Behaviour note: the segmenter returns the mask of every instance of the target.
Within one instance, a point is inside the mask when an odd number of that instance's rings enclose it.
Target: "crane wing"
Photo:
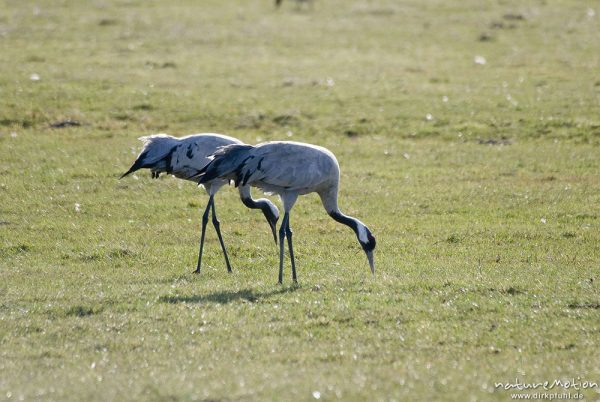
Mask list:
[[[314,148],[300,147],[293,143],[280,143],[265,143],[254,148],[244,163],[237,178],[236,183],[253,185],[271,191],[274,187],[301,192],[307,189],[314,189],[331,178],[333,174],[337,175],[337,170],[332,170],[333,165],[330,156]]]

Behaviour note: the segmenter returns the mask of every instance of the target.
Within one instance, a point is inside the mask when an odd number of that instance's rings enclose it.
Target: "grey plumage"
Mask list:
[[[279,231],[280,251],[280,267],[279,282],[282,283],[283,255],[283,237],[288,238],[293,279],[296,280],[292,241],[292,234],[289,224],[289,213],[299,195],[315,192],[319,195],[326,211],[333,219],[350,227],[354,230],[359,242],[366,254],[372,271],[374,273],[373,251],[377,242],[369,230],[361,221],[343,214],[338,207],[339,173],[339,165],[334,155],[327,149],[314,145],[295,142],[268,142],[256,146],[233,144],[221,148],[211,156],[212,161],[202,169],[196,177],[200,183],[209,182],[216,179],[234,180],[237,186],[255,186],[268,193],[276,193],[282,198],[285,214]]]
[[[140,153],[128,171],[123,174],[122,178],[142,168],[150,168],[153,178],[158,178],[161,173],[171,174],[181,179],[197,182],[196,178],[201,170],[211,161],[210,155],[223,146],[234,144],[243,144],[239,139],[219,134],[209,133],[205,134],[196,134],[178,138],[164,134],[158,134],[139,138],[145,143]],[[229,182],[225,179],[216,178],[202,183],[210,197],[203,216],[199,255],[196,272],[200,271],[206,225],[207,225],[209,213],[212,209],[212,221],[217,233],[225,258],[227,268],[231,273],[231,268],[220,230],[220,224],[217,218],[214,203],[214,196],[222,186]],[[239,186],[239,193],[244,205],[252,209],[261,209],[271,228],[273,236],[276,242],[276,233],[275,229],[279,214],[277,207],[270,201],[263,198],[257,200],[251,199],[249,186]]]
[[[157,178],[160,173],[172,174],[179,178],[189,180],[211,161],[208,157],[220,147],[231,144],[243,144],[240,140],[225,135],[209,133],[211,134],[196,134],[178,138],[165,134],[157,134],[138,138],[145,143],[139,155],[128,171],[121,176],[121,178],[142,168],[149,168]],[[222,186],[228,182],[220,180]]]
[[[221,148],[212,155],[212,162],[201,170],[203,177],[201,182],[222,178],[234,180],[237,185],[250,185],[261,188],[264,192],[280,194],[284,191],[296,192],[300,195],[312,192],[320,192],[333,186],[337,186],[339,179],[339,167],[335,156],[327,149],[313,145],[294,142],[268,142],[256,146],[232,144]]]

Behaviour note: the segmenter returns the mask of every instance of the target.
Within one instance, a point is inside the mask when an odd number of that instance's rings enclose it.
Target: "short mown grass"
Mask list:
[[[271,1],[91,1],[2,1],[0,28],[0,400],[509,400],[512,392],[495,387],[495,382],[538,382],[570,379],[600,382],[600,302],[598,270],[600,263],[600,75],[600,7],[587,1],[315,1],[314,8],[297,7],[289,0],[276,12]],[[202,274],[194,275],[201,215],[208,197],[192,183],[166,177],[155,181],[143,172],[118,181],[140,150],[139,136],[159,132],[181,135],[197,132],[223,132],[251,143],[278,139],[304,141],[326,146],[336,154],[342,168],[340,208],[365,222],[377,237],[375,277],[352,231],[328,218],[316,195],[302,196],[291,214],[299,281],[293,286],[287,264],[283,286],[277,285],[278,252],[262,214],[245,209],[233,188],[225,188],[217,195],[217,209],[235,273],[227,274],[216,236],[209,226]],[[598,387],[581,391],[588,400],[598,399]]]

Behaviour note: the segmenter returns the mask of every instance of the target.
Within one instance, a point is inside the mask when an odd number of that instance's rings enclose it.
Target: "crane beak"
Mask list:
[[[275,215],[267,206],[261,208],[264,215],[270,227],[276,244],[277,244],[277,236],[276,225],[278,220],[278,216]]]
[[[375,274],[375,265],[374,260],[373,251],[366,251],[366,253],[370,268],[373,275]]]
[[[273,221],[269,220],[269,224],[272,231],[273,236],[275,243],[276,245],[277,243],[277,238],[276,225],[276,221]]]

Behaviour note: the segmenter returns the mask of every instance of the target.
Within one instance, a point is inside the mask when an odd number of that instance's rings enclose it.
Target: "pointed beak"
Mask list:
[[[375,265],[374,260],[373,251],[366,251],[366,253],[370,268],[373,275],[375,274]]]
[[[271,229],[275,243],[277,244],[277,236],[276,225],[278,220],[278,216],[273,213],[269,208],[265,207],[261,208],[264,215]]]
[[[275,243],[276,244],[277,244],[277,240],[276,225],[276,221],[269,221],[269,224],[272,231],[273,236]]]

